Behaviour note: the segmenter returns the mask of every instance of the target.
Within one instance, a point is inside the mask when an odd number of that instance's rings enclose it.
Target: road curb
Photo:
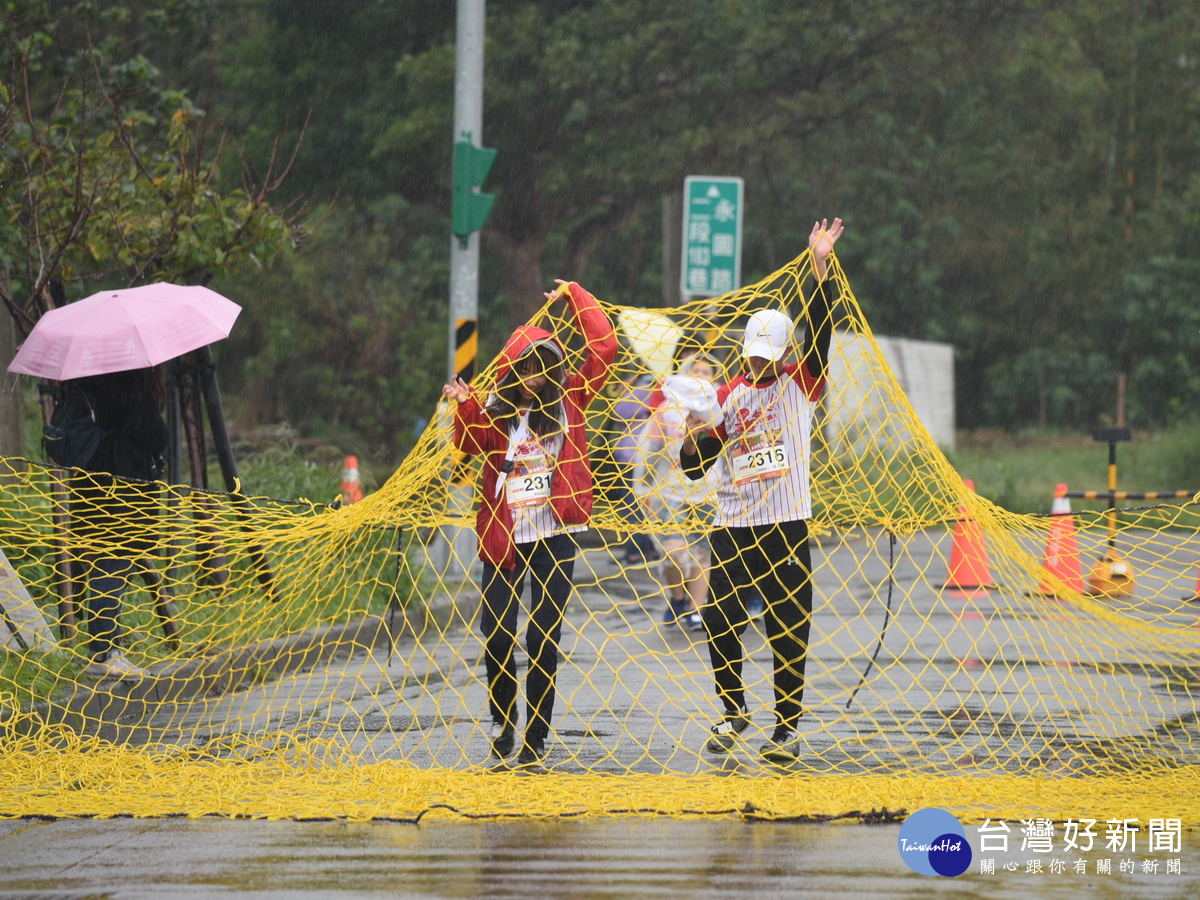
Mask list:
[[[154,740],[153,730],[145,725],[166,705],[176,705],[241,691],[270,680],[388,645],[389,633],[384,616],[367,615],[342,624],[323,627],[242,647],[226,649],[199,657],[147,667],[147,677],[135,682],[72,683],[72,693],[52,703],[38,704],[29,715],[7,715],[0,718],[0,738],[14,734],[34,735],[51,726],[62,725],[78,733],[120,743],[144,743]]]

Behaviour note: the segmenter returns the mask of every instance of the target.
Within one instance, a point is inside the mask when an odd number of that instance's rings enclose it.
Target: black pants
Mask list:
[[[530,612],[526,635],[529,666],[526,681],[526,738],[543,743],[548,736],[555,698],[555,682],[561,626],[570,594],[577,546],[571,535],[561,534],[539,541],[516,545],[517,559],[515,570],[505,570],[487,563],[483,566],[480,626],[485,643],[485,662],[489,693],[489,705],[493,721],[512,727],[516,724],[517,677],[514,654],[517,640],[517,619],[526,573],[530,575],[531,589]]]
[[[629,463],[614,462],[615,472],[608,498],[618,516],[640,528],[645,528],[646,512],[631,483],[630,473],[633,467]],[[658,555],[654,539],[643,531],[631,531],[622,546],[625,556],[640,554],[643,560],[648,561],[655,559]]]
[[[89,593],[87,601],[90,617],[88,622],[89,644],[89,655],[96,660],[104,660],[116,649],[117,643],[125,636],[119,621],[123,598],[129,586],[129,579],[142,569],[133,560],[105,556],[91,560],[92,568],[89,577]]]
[[[750,621],[746,602],[757,592],[764,599],[767,634],[774,661],[774,695],[778,723],[794,728],[800,717],[812,608],[811,557],[807,521],[797,520],[765,526],[715,528],[711,535],[712,565],[707,603],[702,610],[718,697],[729,714],[738,713],[745,705],[742,672],[745,654],[741,636]]]

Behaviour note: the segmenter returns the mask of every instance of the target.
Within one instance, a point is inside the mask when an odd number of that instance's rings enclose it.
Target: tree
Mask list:
[[[157,69],[141,54],[121,59],[118,40],[97,41],[88,33],[81,46],[56,47],[54,21],[47,4],[9,2],[7,12],[13,15],[2,35],[4,114],[0,122],[0,183],[5,184],[0,242],[0,296],[21,331],[27,334],[42,311],[76,293],[90,293],[104,285],[130,285],[157,280],[206,283],[214,274],[260,264],[289,245],[300,210],[286,214],[272,200],[287,175],[289,160],[272,156],[262,170],[244,169],[241,187],[223,188],[219,175],[222,159],[232,146],[228,135],[212,135],[203,111],[182,91],[163,87]],[[45,82],[57,71],[61,78],[52,89]],[[91,4],[77,4],[82,16]]]
[[[537,304],[548,279],[579,277],[608,299],[655,306],[659,296],[659,202],[690,173],[742,174],[747,186],[745,278],[763,276],[799,251],[813,215],[842,214],[852,231],[839,250],[874,327],[884,333],[952,342],[958,350],[959,419],[963,424],[1084,426],[1109,411],[1115,370],[1128,369],[1133,387],[1160,368],[1144,364],[1152,333],[1130,318],[1129,285],[1153,283],[1177,299],[1195,246],[1194,188],[1197,14],[1185,5],[1109,0],[988,3],[876,0],[811,3],[516,0],[489,6],[483,143],[500,151],[486,187],[499,198],[483,237],[482,347],[484,354]],[[314,137],[295,186],[336,202],[342,224],[372,241],[380,230],[426,247],[448,243],[454,53],[452,3],[367,2],[263,7],[236,49],[229,113],[261,144],[311,111]],[[440,312],[436,280],[415,279],[421,294],[393,291],[397,303]],[[302,277],[334,278],[337,265],[307,266]],[[401,228],[377,209],[410,209]],[[295,286],[337,299],[336,284]],[[338,242],[313,242],[309,250],[329,253]],[[1156,256],[1175,262],[1148,270]]]
[[[294,423],[306,437],[321,437],[339,444],[357,442],[347,452],[391,460],[399,459],[415,440],[445,377],[445,326],[430,310],[443,310],[448,276],[443,235],[426,234],[424,212],[391,195],[360,211],[342,203],[322,212],[324,219],[300,253],[288,254],[254,277],[220,283],[231,285],[231,293],[254,293],[257,302],[248,307],[226,346],[231,376],[226,382],[237,394],[229,409],[241,432],[282,422]]]
[[[526,319],[552,274],[583,278],[598,253],[694,170],[741,170],[748,158],[761,158],[765,167],[827,122],[847,112],[839,91],[874,60],[905,47],[933,15],[953,16],[957,4],[929,2],[906,6],[872,0],[859,0],[852,24],[843,10],[822,4],[780,11],[773,3],[667,2],[588,3],[568,0],[526,0],[489,9],[483,142],[500,150],[487,187],[499,196],[482,244],[501,272],[499,289],[511,324]],[[353,15],[334,16],[320,4],[267,11],[272,27],[248,35],[231,82],[273,97],[259,127],[275,132],[312,107],[319,148],[306,171],[340,187],[342,202],[393,191],[438,213],[442,227],[449,209],[454,57],[452,4],[404,3],[356,5]]]
[[[873,326],[881,332],[948,341],[956,346],[959,423],[966,426],[1086,428],[1112,416],[1117,371],[1130,372],[1130,414],[1158,424],[1152,397],[1173,395],[1189,378],[1154,385],[1151,374],[1190,345],[1189,332],[1162,327],[1180,318],[1169,310],[1135,301],[1134,286],[1153,284],[1167,296],[1180,296],[1172,284],[1195,258],[1196,219],[1185,198],[1195,196],[1196,125],[1198,32],[1196,10],[1183,6],[1098,0],[1083,4],[1009,4],[1010,15],[981,17],[978,28],[959,31],[915,78],[893,77],[890,96],[872,110],[871,128],[838,125],[825,136],[847,148],[839,208],[855,230],[844,251],[848,269]]]
[[[271,161],[264,173],[238,188],[222,191],[217,183],[218,167],[230,144],[222,137],[212,148],[203,113],[182,92],[162,90],[155,83],[156,72],[144,57],[113,65],[93,47],[84,50],[77,80],[67,85],[43,119],[33,111],[28,50],[20,59],[9,87],[13,106],[22,112],[9,137],[0,175],[12,188],[4,196],[6,220],[15,224],[6,236],[3,261],[8,276],[0,286],[0,295],[24,332],[32,326],[52,280],[65,284],[114,282],[130,285],[149,280],[207,281],[214,273],[258,262],[287,245],[296,216],[287,217],[272,206],[270,198],[288,172],[286,162]]]

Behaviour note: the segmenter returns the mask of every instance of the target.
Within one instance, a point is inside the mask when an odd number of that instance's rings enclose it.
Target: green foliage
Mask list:
[[[481,363],[530,312],[553,276],[578,278],[607,300],[655,307],[678,269],[662,266],[661,201],[689,174],[741,174],[747,187],[743,280],[758,279],[799,253],[813,218],[841,214],[849,230],[837,250],[874,331],[952,343],[956,348],[957,419],[966,428],[1087,430],[1113,417],[1116,374],[1127,374],[1129,419],[1138,428],[1163,428],[1200,401],[1193,297],[1200,233],[1199,15],[1192,5],[1095,0],[1069,4],[851,0],[837,4],[650,0],[605,4],[559,0],[515,0],[487,7],[483,143],[500,151],[487,186],[498,198],[482,240]],[[214,8],[199,2],[71,3],[8,0],[3,9],[19,27],[24,47],[37,71],[30,90],[43,111],[65,83],[83,85],[86,28],[104,73],[51,135],[56,150],[108,134],[114,154],[126,138],[146,156],[150,178],[123,165],[115,185],[141,198],[96,229],[69,271],[86,277],[129,277],[128,261],[154,257],[168,193],[197,213],[176,219],[178,240],[154,272],[214,273],[247,310],[221,363],[237,422],[249,428],[286,420],[306,435],[364,443],[381,458],[403,455],[443,381],[454,74],[454,5],[437,0],[283,3]],[[199,153],[216,119],[232,129],[251,168],[280,172],[288,140],[307,132],[280,198],[312,197],[320,207],[298,252],[267,262],[287,233],[266,220],[250,226],[255,192],[229,189],[242,157]],[[20,282],[23,245],[3,237],[21,217],[0,221],[0,251]],[[132,117],[117,124],[99,89],[127,99]],[[12,148],[0,121],[7,166],[29,159]],[[232,231],[248,241],[231,251],[220,243]],[[93,173],[106,157],[84,157]]]
[[[28,709],[51,696],[64,697],[75,690],[86,661],[83,657],[65,652],[39,653],[32,656],[3,652],[0,656],[0,680],[13,687],[13,706]]]
[[[36,317],[41,293],[52,281],[64,283],[68,299],[77,283],[88,293],[101,284],[131,284],[156,280],[203,284],[216,273],[261,265],[290,242],[290,224],[270,203],[275,175],[268,171],[265,181],[248,178],[237,188],[222,184],[218,175],[225,142],[212,144],[204,113],[181,89],[166,86],[159,70],[142,54],[128,52],[121,29],[131,27],[138,5],[108,9],[94,21],[95,6],[80,3],[74,8],[84,22],[116,30],[79,43],[56,44],[60,31],[42,4],[24,4],[27,14],[2,34],[5,74],[15,94],[6,110],[7,138],[0,159],[0,182],[11,188],[2,195],[4,230],[0,232],[0,264],[7,276],[3,295],[26,329]],[[141,34],[162,35],[168,7],[138,19]]]
[[[1181,112],[1195,106],[1196,11],[1144,3],[1124,4],[1100,1],[1057,8],[1018,4],[961,30],[973,15],[930,31],[940,44],[915,40],[892,59],[914,63],[862,117],[850,117],[815,135],[812,143],[836,155],[844,174],[830,174],[838,190],[837,208],[849,223],[848,239],[837,248],[875,331],[951,342],[956,346],[958,418],[962,426],[1089,428],[1113,414],[1116,373],[1130,374],[1130,417],[1145,425],[1165,425],[1153,372],[1137,373],[1147,359],[1175,359],[1175,347],[1189,347],[1196,331],[1174,328],[1176,313],[1129,306],[1129,285],[1150,280],[1161,297],[1163,277],[1155,257],[1195,258],[1196,215],[1177,205],[1174,198],[1194,192],[1196,120]],[[1193,237],[1187,251],[1178,242],[1186,234]],[[1184,393],[1196,398],[1184,376]]]
[[[327,459],[320,461],[304,458],[294,449],[278,446],[238,453],[238,472],[245,494],[257,497],[266,497],[289,501],[310,501],[317,504],[330,504],[340,497],[341,467],[342,460]],[[219,483],[219,472],[211,472],[210,483]]]
[[[1128,342],[1131,357],[1130,376],[1131,392],[1130,421],[1141,426],[1178,422],[1182,416],[1190,416],[1200,395],[1200,310],[1195,301],[1196,287],[1200,282],[1200,260],[1174,257],[1155,257],[1125,276],[1122,309],[1124,321],[1123,336]]]
[[[407,574],[397,580],[395,529],[374,527],[357,536],[349,553],[341,546],[334,552],[299,558],[305,548],[289,543],[286,553],[272,554],[269,547],[263,559],[269,568],[271,584],[282,600],[278,604],[262,584],[263,564],[240,552],[230,567],[227,595],[249,598],[243,603],[214,602],[222,589],[201,590],[177,597],[175,603],[186,652],[198,653],[229,642],[246,643],[246,622],[249,615],[262,623],[261,640],[268,640],[337,622],[343,622],[368,613],[381,614],[387,610],[395,589],[401,597],[415,594]],[[126,596],[123,617],[130,634],[128,648],[140,659],[155,660],[171,653],[162,638],[157,617],[152,612],[149,593],[135,585]],[[400,551],[407,552],[409,540],[404,540]]]
[[[1135,440],[1128,445],[1128,453],[1121,453],[1127,446],[1122,444],[1118,451],[1118,473],[1123,485],[1145,485],[1132,490],[1187,490],[1200,493],[1200,425],[1193,414],[1163,432],[1141,434],[1135,431]]]
[[[360,209],[335,208],[327,212],[304,254],[292,254],[250,279],[220,283],[230,296],[254,298],[222,352],[223,383],[232,388],[231,415],[242,432],[279,421],[304,422],[307,434],[320,435],[351,453],[398,461],[416,441],[447,374],[448,275],[444,256],[448,238],[427,234],[424,212],[393,194]]]
[[[908,523],[913,527],[925,527],[929,520],[939,518],[939,500],[934,483],[912,475],[922,470],[917,455],[887,447],[875,447],[849,456],[833,455],[829,462],[814,471],[815,491],[813,501],[814,519],[837,528],[853,526],[872,526],[882,521]]]
[[[264,4],[246,11],[248,18],[221,48],[223,90],[218,108],[254,160],[268,159],[279,138],[295,137],[311,113],[303,151],[297,158],[286,190],[322,205],[334,200],[369,201],[394,190],[401,175],[395,169],[397,160],[381,160],[372,153],[373,137],[393,125],[404,101],[394,73],[408,55],[433,45],[452,47],[455,15],[454,4],[438,0],[366,0],[347,10],[342,3]],[[421,164],[439,166],[448,187],[451,129],[447,118],[434,123],[427,115],[424,124],[427,157]],[[449,110],[447,99],[430,90],[419,101]],[[450,51],[448,78],[453,79],[453,55]]]
[[[485,340],[528,315],[547,272],[583,279],[604,297],[656,306],[662,289],[659,199],[691,172],[738,172],[747,180],[746,280],[765,274],[797,253],[812,216],[841,213],[852,229],[839,251],[877,332],[953,342],[959,351],[960,422],[1064,427],[1093,425],[1110,410],[1115,371],[1130,371],[1131,411],[1159,423],[1164,405],[1148,399],[1154,380],[1165,377],[1141,334],[1158,313],[1124,313],[1112,287],[1145,276],[1146,247],[1164,233],[1142,226],[1151,209],[1195,230],[1196,215],[1170,202],[1196,144],[1193,123],[1167,111],[1187,108],[1195,74],[1170,62],[1195,58],[1196,17],[1181,10],[1100,0],[1061,9],[1019,3],[986,12],[972,4],[857,1],[830,7],[725,2],[581,4],[545,0],[488,9],[484,143],[500,150],[488,187],[499,196],[483,245],[495,258],[501,281],[485,283],[481,309],[503,300],[507,322],[483,322]],[[258,127],[268,132],[295,118],[307,91],[317,128],[331,139],[323,194],[338,184],[349,202],[375,192],[368,159],[405,198],[438,212],[432,226],[444,235],[453,93],[453,23],[422,3],[370,6],[356,22],[331,22],[322,8],[271,14],[282,31],[256,29],[244,42],[246,86],[276,85],[278,98]],[[350,46],[361,49],[361,95],[339,91],[345,70],[335,62]],[[390,72],[379,45],[386,34],[397,47]],[[1191,351],[1166,353],[1174,375]],[[1195,395],[1185,377],[1174,397]],[[1136,117],[1128,103],[1154,107]],[[1132,239],[1125,209],[1133,204]]]

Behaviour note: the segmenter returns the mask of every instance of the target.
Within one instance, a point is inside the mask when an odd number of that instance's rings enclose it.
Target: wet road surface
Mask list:
[[[1009,854],[993,853],[995,874],[980,874],[979,836],[970,824],[965,829],[975,852],[972,868],[957,878],[927,877],[907,870],[896,848],[900,825],[768,823],[733,820],[608,819],[471,821],[427,818],[419,824],[226,820],[225,818],[22,820],[0,822],[0,898],[187,898],[232,896],[266,898],[368,897],[455,898],[793,897],[1030,898],[1191,898],[1200,893],[1200,832],[1183,833],[1177,874],[1167,874],[1164,855],[1127,854],[1133,872],[1119,872],[1120,860],[1112,858],[1112,874],[1096,874],[1098,860],[1113,856],[1100,849],[1063,859],[1063,871],[1053,872],[1054,855],[1020,852],[1018,836]],[[1033,858],[1041,859],[1041,873],[1027,871]],[[1074,871],[1080,857],[1087,863],[1085,875]],[[1154,871],[1146,871],[1149,859],[1159,859]]]

